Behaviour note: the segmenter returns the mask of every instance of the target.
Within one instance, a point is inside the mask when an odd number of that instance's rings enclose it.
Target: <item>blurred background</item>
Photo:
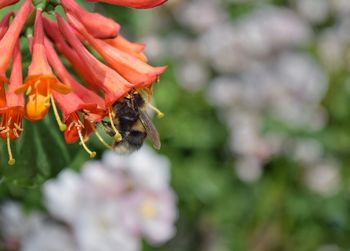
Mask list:
[[[178,218],[176,236],[162,247],[154,248],[145,243],[143,250],[186,251],[223,251],[246,250],[260,251],[281,250],[303,250],[334,251],[350,249],[350,173],[349,169],[350,155],[350,0],[263,0],[257,1],[241,0],[171,0],[163,6],[150,10],[135,10],[100,4],[90,6],[102,13],[117,20],[122,26],[122,34],[132,40],[147,43],[146,54],[153,65],[168,65],[168,70],[161,76],[160,83],[154,86],[154,102],[166,115],[163,119],[154,121],[162,139],[162,148],[159,153],[169,158],[171,165],[171,185],[177,195]],[[26,208],[41,208],[40,184],[49,177],[54,177],[63,166],[69,166],[77,170],[88,157],[76,146],[70,146],[68,154],[62,154],[61,136],[55,136],[56,150],[51,150],[51,159],[23,164],[23,168],[14,167],[0,171],[7,178],[0,189],[0,200],[14,199],[22,201]],[[103,149],[91,138],[91,144],[101,153]],[[50,162],[50,169],[39,167],[42,161]],[[49,122],[45,121],[39,125],[47,129]]]

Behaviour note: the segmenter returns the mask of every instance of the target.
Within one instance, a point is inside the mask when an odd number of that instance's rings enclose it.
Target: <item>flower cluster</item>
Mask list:
[[[5,204],[0,211],[0,225],[6,247],[10,250],[54,250],[107,251],[112,250],[135,251],[140,249],[142,236],[153,245],[159,245],[170,239],[175,233],[174,222],[177,216],[175,201],[175,195],[169,186],[169,163],[166,158],[156,155],[151,149],[144,147],[138,152],[129,156],[119,156],[112,152],[106,152],[102,161],[90,161],[83,166],[81,175],[68,169],[64,170],[57,179],[48,181],[44,186],[45,204],[51,216],[40,213],[32,213],[25,217],[13,203]]]
[[[41,1],[24,0],[17,13],[11,11],[2,18],[0,25],[0,108],[1,117],[0,137],[7,141],[9,156],[9,164],[16,163],[11,153],[10,140],[17,140],[23,131],[22,124],[22,118],[32,121],[37,121],[45,117],[51,105],[60,129],[64,133],[65,141],[70,144],[80,140],[82,145],[92,158],[96,154],[85,145],[85,141],[91,133],[97,133],[98,138],[105,144],[102,138],[95,129],[97,123],[107,118],[114,131],[115,138],[119,141],[121,137],[113,122],[115,115],[112,108],[116,102],[130,93],[141,91],[147,95],[151,95],[152,84],[167,67],[153,67],[147,64],[147,59],[143,53],[144,45],[130,42],[119,34],[120,25],[113,20],[96,13],[88,12],[73,0],[45,0]],[[162,4],[165,0],[97,0],[93,2],[103,2],[137,8],[150,8]],[[22,64],[20,42],[21,34],[27,39],[32,59],[23,82],[22,76]],[[65,57],[79,77],[77,80],[67,69],[61,60],[61,56]],[[0,2],[0,9],[10,5],[16,4],[19,0],[6,0]],[[63,7],[65,18],[55,11],[56,7]],[[95,50],[100,56],[101,60],[97,59],[89,49]],[[10,78],[5,75],[10,66],[12,59],[12,66]],[[62,114],[62,120],[58,112],[58,108]]]

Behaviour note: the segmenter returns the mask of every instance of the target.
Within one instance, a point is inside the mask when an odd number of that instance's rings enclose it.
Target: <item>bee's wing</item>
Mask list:
[[[148,136],[152,142],[153,146],[158,150],[160,149],[161,145],[161,144],[158,132],[154,125],[153,124],[150,118],[146,112],[140,110],[140,114],[139,116],[140,120],[143,125]]]

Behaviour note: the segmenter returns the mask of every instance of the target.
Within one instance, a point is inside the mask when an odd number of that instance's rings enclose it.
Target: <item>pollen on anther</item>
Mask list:
[[[11,147],[10,141],[9,128],[7,128],[6,135],[7,148],[9,157],[8,164],[10,165],[14,165],[15,163],[15,159],[13,157]]]
[[[29,95],[31,93],[32,89],[31,85],[30,87],[29,85],[26,92],[26,95]]]
[[[81,144],[86,152],[89,154],[90,158],[94,158],[96,156],[96,152],[95,151],[91,151],[86,145],[83,137],[81,132],[81,128],[78,126],[77,125],[77,129],[79,137]]]

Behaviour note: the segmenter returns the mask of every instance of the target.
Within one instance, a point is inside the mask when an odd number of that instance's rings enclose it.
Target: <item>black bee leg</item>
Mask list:
[[[112,137],[114,137],[115,133],[113,129],[112,130],[110,122],[102,121],[101,122],[102,126],[101,126],[104,130],[106,133],[107,134]]]

